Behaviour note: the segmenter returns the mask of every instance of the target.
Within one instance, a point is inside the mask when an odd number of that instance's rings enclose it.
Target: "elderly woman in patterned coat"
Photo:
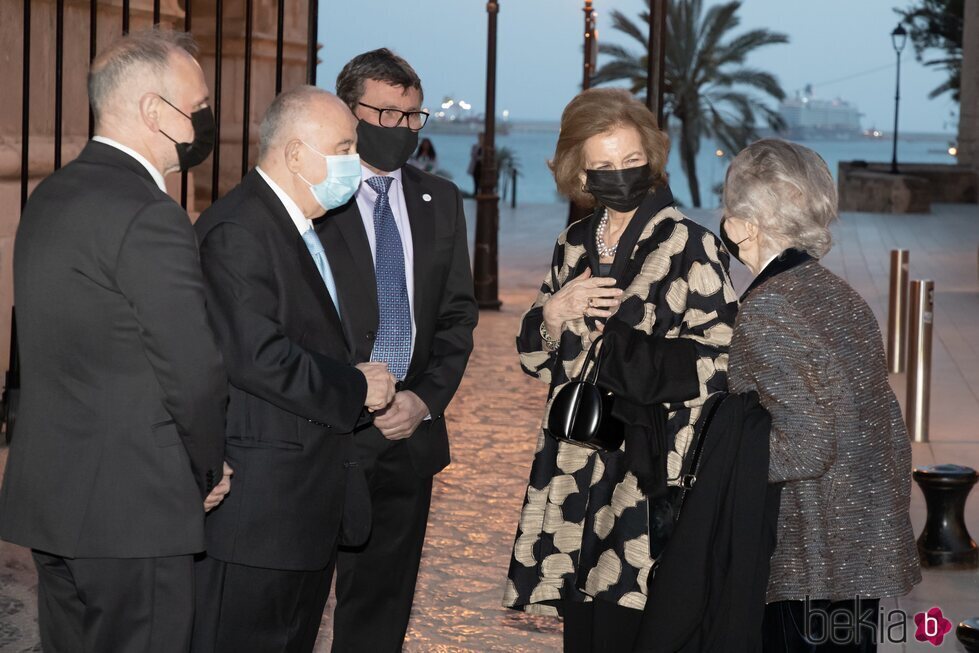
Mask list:
[[[552,166],[559,190],[583,206],[598,206],[591,216],[574,224],[560,235],[536,302],[524,316],[517,342],[523,371],[550,385],[545,417],[555,394],[581,371],[590,343],[603,331],[606,355],[598,385],[616,394],[616,406],[626,406],[627,439],[619,451],[597,451],[555,439],[540,431],[508,575],[503,605],[535,614],[561,614],[565,624],[565,651],[630,651],[645,602],[648,577],[653,566],[657,540],[669,514],[667,486],[677,484],[707,396],[726,389],[727,349],[738,305],[727,272],[728,258],[714,234],[686,218],[674,205],[664,170],[670,142],[646,107],[622,89],[592,89],[577,96],[564,111],[558,144]]]
[[[823,628],[838,623],[877,622],[879,598],[905,595],[921,578],[909,513],[912,450],[898,403],[889,385],[881,335],[873,312],[851,286],[818,263],[831,246],[829,224],[836,218],[837,190],[825,162],[809,148],[770,138],[753,143],[734,159],[726,176],[721,234],[731,254],[739,258],[756,277],[744,295],[730,349],[729,378],[732,392],[758,391],[761,403],[771,414],[769,482],[783,483],[776,549],[771,560],[764,631],[765,652],[875,651],[881,629],[859,628],[860,642],[850,629]]]

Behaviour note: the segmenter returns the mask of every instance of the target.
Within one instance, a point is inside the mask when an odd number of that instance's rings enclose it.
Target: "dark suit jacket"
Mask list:
[[[473,346],[472,333],[478,318],[469,259],[467,234],[461,194],[451,182],[406,165],[401,171],[414,251],[414,315],[416,331],[413,354],[407,376],[400,388],[415,392],[429,409],[432,419],[424,422],[407,441],[413,465],[419,476],[432,476],[449,464],[449,445],[443,414],[460,383]],[[343,320],[357,362],[369,361],[378,325],[379,315],[373,258],[356,199],[318,221],[318,229],[336,279]]]
[[[364,420],[367,385],[363,374],[351,365],[349,350],[336,309],[299,232],[278,197],[254,169],[233,190],[203,213],[196,226],[201,243],[201,259],[207,291],[209,314],[225,359],[231,387],[227,435],[227,458],[235,470],[232,493],[207,519],[208,553],[219,560],[276,569],[314,570],[325,566],[333,553],[343,514],[347,486],[366,492],[362,470],[352,465],[352,433]],[[369,514],[352,516],[366,523]]]
[[[221,478],[226,380],[207,320],[195,236],[186,212],[156,186],[147,170],[135,159],[111,146],[91,141],[78,158],[44,180],[33,193],[22,216],[16,237],[14,270],[22,386],[17,435],[12,444],[0,499],[0,536],[9,541],[68,557],[147,557],[185,554],[204,550],[202,497]]]

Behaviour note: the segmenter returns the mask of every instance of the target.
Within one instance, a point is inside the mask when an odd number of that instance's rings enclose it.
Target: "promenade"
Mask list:
[[[554,619],[528,617],[499,607],[511,544],[535,445],[546,386],[520,373],[513,341],[521,315],[531,302],[550,260],[552,243],[567,218],[563,204],[500,208],[500,295],[502,311],[482,313],[469,371],[447,416],[452,440],[453,464],[435,479],[433,504],[413,617],[405,647],[408,653],[542,653],[561,650],[560,624]],[[930,443],[913,445],[915,465],[952,462],[979,468],[979,281],[976,258],[979,245],[979,209],[974,205],[938,205],[930,215],[845,214],[834,230],[835,246],[823,263],[849,281],[868,302],[883,326],[886,320],[889,252],[893,247],[910,249],[910,277],[935,280],[935,324]],[[0,653],[37,651],[33,568],[25,550],[0,542]],[[952,622],[979,615],[979,572],[925,572],[924,582],[909,595],[884,607],[899,607],[910,614],[938,605]],[[912,516],[916,534],[921,531],[925,513],[920,491],[913,489]],[[979,536],[979,497],[967,505],[967,522],[974,536]],[[713,211],[690,211],[690,217],[716,231],[719,216]],[[330,647],[330,616],[328,608],[316,652],[327,653]],[[911,627],[908,646],[881,646],[883,652],[928,650],[932,647],[915,643]],[[748,272],[736,262],[731,274],[739,291],[748,286]],[[905,375],[893,375],[892,384],[903,405]],[[941,650],[963,650],[949,637]],[[475,204],[467,202],[471,233],[475,215]],[[0,468],[5,463],[6,451],[0,447]]]

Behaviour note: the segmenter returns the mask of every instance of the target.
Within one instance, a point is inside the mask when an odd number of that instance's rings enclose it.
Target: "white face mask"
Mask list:
[[[295,173],[308,185],[313,196],[323,209],[328,211],[346,204],[356,192],[360,185],[362,175],[360,158],[358,154],[341,155],[324,155],[304,141],[300,141],[311,150],[325,159],[327,167],[327,175],[321,182],[314,184],[309,181],[299,173]]]

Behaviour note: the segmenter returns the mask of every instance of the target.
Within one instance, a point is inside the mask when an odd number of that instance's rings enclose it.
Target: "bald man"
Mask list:
[[[38,573],[39,627],[45,652],[186,652],[193,620],[193,554],[204,550],[204,516],[229,490],[222,468],[227,385],[219,353],[208,324],[194,232],[187,214],[165,193],[164,176],[203,160],[210,152],[208,93],[189,35],[150,30],[122,38],[97,56],[88,83],[96,135],[76,159],[48,177],[34,191],[22,216],[15,240],[14,286],[22,370],[22,399],[0,498],[0,537],[32,549]]]
[[[271,105],[260,126],[259,163],[235,189],[204,212],[196,224],[210,315],[229,374],[230,398],[226,444],[228,461],[235,472],[235,489],[207,520],[208,557],[198,564],[198,611],[193,650],[198,653],[296,653],[312,651],[330,587],[338,541],[357,545],[366,539],[371,524],[366,480],[353,449],[353,433],[369,423],[371,412],[387,406],[394,396],[395,382],[384,363],[352,364],[352,345],[345,337],[333,274],[311,220],[348,201],[360,184],[360,162],[356,152],[356,120],[346,106],[330,93],[307,85],[281,94]]]

